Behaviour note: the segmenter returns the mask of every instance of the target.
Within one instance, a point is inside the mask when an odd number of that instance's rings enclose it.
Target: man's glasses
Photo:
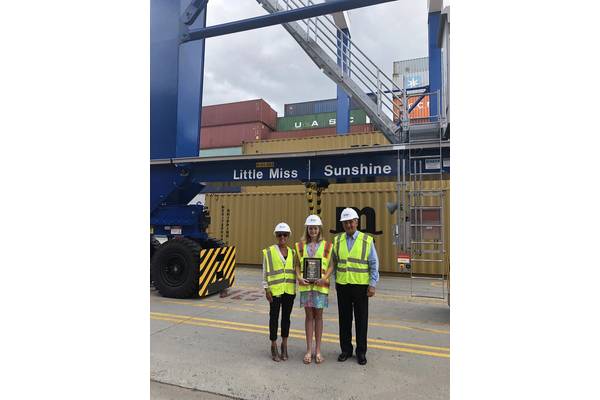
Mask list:
[[[276,233],[276,236],[279,237],[283,236],[284,237],[288,237],[289,235],[289,233]]]

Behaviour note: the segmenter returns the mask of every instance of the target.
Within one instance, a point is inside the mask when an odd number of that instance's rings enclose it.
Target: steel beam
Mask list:
[[[407,113],[408,114],[410,114],[414,109],[424,98],[427,94],[422,94],[417,100],[409,109]]]
[[[190,4],[186,9],[182,18],[182,22],[187,25],[192,25],[196,19],[207,6],[208,0],[193,0]]]
[[[389,2],[397,0],[337,0],[329,2],[317,4],[292,10],[281,11],[271,14],[228,23],[213,26],[202,29],[192,30],[188,33],[182,35],[182,42],[197,40],[260,28],[314,17],[342,11],[365,7]]]
[[[350,131],[350,96],[338,84],[337,89],[336,129],[336,134],[341,135],[347,135]],[[337,32],[337,64],[343,72],[344,76],[350,76],[350,53],[349,49],[351,45],[350,38],[350,31],[345,28]]]

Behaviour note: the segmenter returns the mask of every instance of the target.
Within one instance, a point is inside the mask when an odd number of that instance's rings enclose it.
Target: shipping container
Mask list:
[[[232,103],[214,105],[202,107],[201,126],[204,127],[261,122],[272,129],[276,129],[277,119],[277,113],[262,99],[251,100]]]
[[[332,136],[336,135],[336,127],[330,127],[328,128],[312,129],[292,131],[272,131],[270,139],[279,139],[302,138],[317,136]],[[350,133],[368,133],[374,131],[374,128],[372,124],[365,124],[363,125],[350,125]]]
[[[427,123],[430,119],[430,97],[426,94],[409,114],[409,119],[412,124]],[[403,115],[402,100],[397,98],[394,98],[393,106],[394,110],[394,121],[396,124]],[[409,109],[418,101],[421,96],[411,96],[407,97],[408,109]]]
[[[226,147],[218,148],[202,149],[199,154],[199,157],[210,157],[225,156],[242,155],[242,146],[238,146],[234,147]]]
[[[226,147],[234,147],[241,146],[243,142],[267,139],[271,137],[271,129],[266,125],[260,122],[251,123],[208,127],[202,127],[200,137],[200,149]]]
[[[288,131],[323,128],[330,127],[335,127],[337,123],[337,116],[335,112],[331,113],[323,113],[298,116],[284,117],[279,117],[277,120],[277,131]],[[350,113],[350,125],[357,125],[370,123],[370,120],[365,111],[361,110],[352,110]]]
[[[206,203],[211,211],[212,222],[209,228],[209,234],[223,239],[231,245],[236,246],[236,263],[241,264],[261,265],[261,249],[274,243],[273,228],[278,222],[286,221],[292,229],[291,242],[298,241],[302,234],[303,224],[309,211],[304,187],[284,186],[288,192],[245,193],[237,194],[206,194]],[[321,215],[326,239],[331,241],[334,235],[342,231],[341,224],[337,222],[342,209],[346,207],[355,207],[359,209],[361,217],[359,225],[360,230],[373,236],[379,258],[381,272],[398,272],[395,250],[391,229],[396,222],[396,215],[388,213],[385,203],[396,201],[396,191],[391,182],[387,188],[377,183],[363,183],[352,186],[344,184],[333,186],[321,193],[322,209]],[[446,223],[444,228],[446,253],[444,264],[429,262],[413,262],[413,272],[419,274],[439,274],[448,270],[449,262],[449,181],[425,181],[424,185],[426,189],[446,190],[444,217]],[[229,237],[225,234],[228,225]],[[421,256],[431,259],[430,255]],[[225,212],[221,213],[221,207]]]
[[[243,154],[256,154],[279,153],[341,149],[346,149],[359,147],[385,145],[390,144],[386,137],[380,132],[371,132],[367,133],[363,133],[342,135],[314,136],[303,138],[270,139],[261,141],[245,142],[242,146],[242,150]]]
[[[294,103],[284,105],[284,116],[287,117],[307,115],[332,112],[335,113],[337,110],[337,98],[332,99],[320,100],[306,102]],[[350,100],[350,109],[354,110],[363,108],[352,98]],[[368,95],[374,99],[375,95]]]
[[[208,193],[238,193],[242,192],[242,187],[238,186],[231,186],[211,185],[207,185],[202,189],[201,194],[203,194],[204,195]]]
[[[423,57],[414,59],[399,61],[395,61],[393,64],[393,73],[392,78],[398,87],[403,88],[406,86],[407,89],[429,85],[429,70],[428,57]]]
[[[284,117],[297,116],[308,115],[312,114],[328,112],[335,112],[337,108],[337,99],[328,99],[324,100],[321,100],[297,103],[289,104],[284,104]]]
[[[327,190],[328,193],[335,192],[348,192],[355,191],[376,190],[383,191],[387,190],[396,191],[396,182],[371,182],[369,183],[352,183],[330,184]],[[297,185],[262,186],[243,186],[241,190],[242,193],[286,193],[295,192],[300,193],[306,190],[304,185],[301,184]]]

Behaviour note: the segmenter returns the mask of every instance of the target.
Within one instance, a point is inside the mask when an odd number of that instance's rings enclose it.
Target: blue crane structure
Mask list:
[[[151,280],[162,296],[180,298],[207,295],[221,291],[234,284],[235,248],[207,235],[210,214],[203,204],[188,204],[211,181],[222,185],[311,183],[323,187],[331,183],[397,180],[409,152],[418,152],[422,157],[449,158],[449,144],[411,143],[405,140],[403,118],[394,123],[384,108],[387,97],[389,110],[398,99],[406,105],[406,92],[383,79],[381,71],[367,68],[361,71],[357,62],[366,63],[352,47],[348,26],[327,26],[320,16],[395,0],[334,0],[316,4],[299,0],[283,0],[284,8],[275,0],[257,0],[270,14],[206,28],[207,0],[151,0],[151,139],[150,158],[151,194],[150,199],[151,231]],[[211,37],[274,25],[282,24],[317,65],[338,84],[338,134],[346,134],[349,126],[349,96],[355,98],[390,141],[390,145],[361,149],[305,152],[290,154],[251,155],[199,158],[205,41]],[[327,55],[318,44],[327,38],[333,45],[333,55]],[[364,77],[370,76],[374,86],[357,84],[354,80],[362,72]],[[449,172],[449,167],[439,162],[440,171]],[[300,35],[301,23],[306,23],[306,34]],[[162,245],[154,236],[168,238]],[[311,20],[315,27],[311,36]],[[439,129],[439,121],[431,121]]]

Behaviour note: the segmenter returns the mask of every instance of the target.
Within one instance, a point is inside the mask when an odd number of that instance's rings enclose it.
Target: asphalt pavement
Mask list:
[[[304,329],[304,310],[300,308],[297,295],[291,319],[288,361],[276,363],[271,360],[268,332],[268,305],[261,287],[261,272],[260,268],[236,266],[236,281],[226,297],[215,295],[206,298],[184,300],[163,298],[151,288],[151,398],[156,399],[220,399],[224,398],[247,399],[449,399],[449,328],[450,310],[445,300],[411,296],[411,282],[413,295],[442,296],[442,282],[425,280],[412,281],[405,277],[381,276],[375,297],[369,301],[368,364],[360,366],[354,357],[342,363],[338,362],[339,346],[336,292],[332,289],[329,296],[329,308],[325,310],[322,352],[325,363],[305,365],[302,361],[306,348]]]

